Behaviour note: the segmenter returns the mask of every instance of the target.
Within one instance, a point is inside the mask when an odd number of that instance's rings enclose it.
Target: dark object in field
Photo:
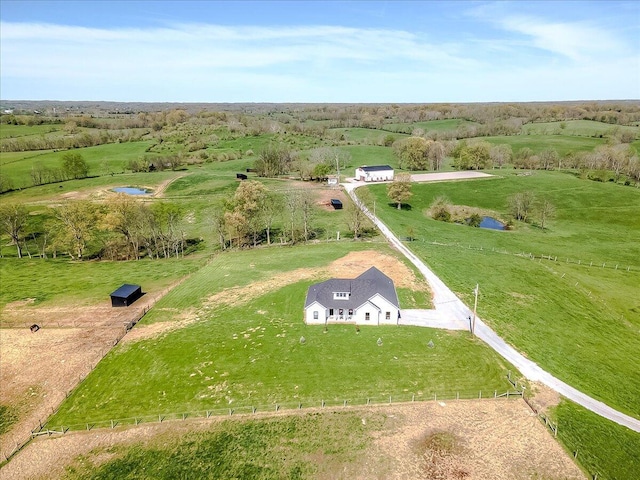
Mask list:
[[[37,332],[40,328],[40,326],[36,324],[32,324],[30,327],[30,331],[33,333]]]
[[[247,175],[241,173],[237,173],[236,176],[237,179],[242,180],[246,180],[248,178]]]
[[[141,286],[137,285],[128,284],[124,284],[112,293],[111,294],[112,307],[125,307],[130,305],[143,295],[141,290]]]
[[[338,209],[342,209],[343,207],[343,206],[342,202],[338,199],[331,199],[330,202],[332,207],[337,210]]]

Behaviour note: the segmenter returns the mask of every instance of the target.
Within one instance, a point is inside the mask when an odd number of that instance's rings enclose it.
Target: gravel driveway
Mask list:
[[[591,411],[634,431],[640,432],[640,420],[620,412],[572,387],[544,370],[535,363],[525,357],[509,345],[478,317],[476,317],[475,334],[518,369],[529,380],[541,382],[566,397]],[[436,314],[429,314],[430,318],[425,318],[425,324],[430,323],[438,323],[455,325],[468,319],[473,313],[449,288],[376,217],[359,201],[355,193],[355,189],[364,183],[345,183],[344,187],[356,204],[360,207],[392,245],[407,257],[425,277],[432,289]],[[447,179],[477,178],[488,175],[477,172],[451,172],[459,174]],[[423,174],[417,175],[437,181],[445,180],[450,173],[441,174]],[[460,174],[476,174],[469,176],[461,176]]]

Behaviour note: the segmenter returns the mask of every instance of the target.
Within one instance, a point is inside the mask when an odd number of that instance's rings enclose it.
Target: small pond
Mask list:
[[[147,195],[152,193],[151,190],[144,189],[136,187],[117,187],[113,189],[114,192],[123,193],[130,195]]]
[[[505,225],[501,222],[492,217],[484,216],[479,226],[481,228],[491,229],[498,230],[505,230]]]

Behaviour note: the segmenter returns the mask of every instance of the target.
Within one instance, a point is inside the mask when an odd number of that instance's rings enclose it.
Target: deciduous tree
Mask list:
[[[533,192],[527,191],[525,192],[521,192],[509,197],[508,202],[511,213],[516,220],[527,222],[533,210],[535,201],[535,196]]]
[[[262,150],[259,155],[254,164],[254,167],[258,176],[265,177],[275,177],[289,172],[292,164],[292,154],[288,149],[278,146],[270,145]]]
[[[22,251],[20,245],[20,237],[27,224],[28,214],[27,210],[23,205],[15,203],[0,203],[0,229],[10,237],[12,243],[16,245],[18,258],[22,258]]]
[[[538,208],[538,213],[540,221],[540,227],[544,230],[549,219],[553,217],[555,213],[555,207],[547,198],[543,198],[539,203]]]
[[[409,174],[398,174],[392,182],[387,185],[387,194],[389,198],[397,204],[397,208],[400,210],[403,203],[407,201],[413,195],[411,191],[411,182]]]
[[[67,178],[71,178],[78,179],[87,177],[89,170],[88,164],[81,154],[76,152],[67,152],[62,157],[62,169]]]
[[[71,257],[81,260],[86,249],[87,242],[92,239],[95,233],[96,225],[96,209],[94,205],[87,201],[75,201],[66,203],[61,206],[54,209],[54,215],[57,221],[55,235],[61,245],[67,248]]]

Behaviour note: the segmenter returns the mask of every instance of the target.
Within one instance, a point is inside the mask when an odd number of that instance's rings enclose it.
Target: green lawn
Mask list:
[[[444,120],[436,120],[408,123],[395,123],[385,124],[383,128],[387,130],[409,134],[415,129],[419,128],[424,130],[427,133],[431,131],[435,131],[439,132],[446,131],[454,131],[461,127],[466,127],[477,126],[478,123],[462,119],[446,119]]]
[[[305,326],[302,320],[302,308],[308,286],[318,280],[293,282],[285,287],[253,296],[241,296],[232,302],[212,303],[205,301],[213,294],[301,267],[318,267],[344,255],[353,248],[372,248],[371,244],[344,242],[285,248],[275,248],[220,255],[161,300],[142,322],[149,323],[179,320],[188,311],[198,322],[156,338],[116,347],[64,403],[48,425],[83,425],[87,422],[165,413],[190,412],[229,407],[272,406],[276,403],[315,405],[323,399],[340,403],[345,400],[363,404],[368,396],[381,401],[390,395],[410,400],[415,393],[416,398],[432,398],[433,394],[477,396],[481,389],[486,396],[507,389],[506,372],[510,367],[485,345],[465,332],[448,332],[416,327],[363,327],[358,334],[353,326],[330,326],[326,334],[321,326]],[[377,338],[383,338],[383,345],[378,347]],[[426,347],[431,340],[435,348]]]
[[[129,160],[134,160],[145,154],[146,150],[153,143],[149,141],[118,143],[101,145],[93,147],[74,149],[73,152],[81,154],[89,166],[89,175],[106,175],[123,172]],[[3,174],[10,178],[16,188],[23,188],[33,185],[30,174],[34,167],[40,166],[53,169],[59,169],[61,165],[61,160],[66,151],[57,151],[35,155],[34,152],[4,153],[0,154],[0,163],[3,168]]]
[[[124,283],[141,284],[144,292],[154,292],[159,291],[198,268],[203,259],[187,258],[183,259],[128,261],[124,262],[93,261],[71,262],[65,259],[54,260],[5,258],[0,259],[0,277],[2,281],[0,292],[0,308],[4,308],[7,303],[32,298],[35,305],[90,305],[108,301],[110,293]]]
[[[618,425],[595,414],[572,402],[564,400],[559,406],[555,408],[552,414],[558,426],[558,439],[589,475],[592,479],[596,474],[598,479],[608,480],[619,479],[631,479],[636,478],[640,469],[640,434]]]
[[[522,130],[524,134],[531,135],[555,135],[578,136],[584,136],[593,137],[610,135],[617,131],[628,131],[636,134],[640,134],[640,128],[632,126],[619,126],[606,123],[588,120],[569,120],[558,122],[550,122],[530,123],[523,125]]]
[[[387,416],[373,411],[355,413],[346,411],[308,414],[256,420],[236,419],[213,423],[205,431],[170,432],[131,446],[120,446],[95,449],[88,454],[77,459],[67,470],[65,478],[76,479],[152,478],[172,480],[178,478],[219,479],[226,478],[273,480],[288,479],[345,478],[355,475],[366,461],[384,465],[384,456],[371,460],[368,456],[375,437],[390,428]],[[106,454],[108,461],[96,461]]]
[[[538,153],[544,150],[552,148],[556,150],[559,155],[563,156],[573,152],[592,151],[595,147],[606,144],[606,139],[602,138],[581,137],[577,136],[549,135],[535,135],[502,136],[484,137],[481,139],[495,145],[506,144],[511,146],[514,153],[523,148],[530,148],[534,153]]]
[[[44,135],[58,131],[62,129],[64,125],[58,124],[50,124],[34,125],[30,126],[26,125],[18,125],[0,124],[0,139],[14,138],[35,135]]]
[[[335,128],[327,130],[339,138],[347,142],[353,143],[370,144],[383,144],[385,138],[390,135],[396,140],[405,136],[405,135],[397,133],[392,133],[379,129],[375,129],[352,127],[354,128]]]
[[[472,303],[472,290],[476,283],[480,284],[479,314],[508,342],[555,375],[573,386],[629,414],[640,417],[640,371],[637,367],[637,353],[640,349],[640,302],[637,295],[640,282],[640,244],[638,240],[640,191],[633,188],[581,180],[566,174],[537,172],[534,176],[433,184],[414,185],[410,210],[399,211],[387,203],[384,185],[370,187],[378,199],[377,212],[392,230],[404,237],[411,227],[419,241],[408,244],[468,305]],[[514,231],[499,232],[434,221],[426,216],[425,211],[436,196],[445,195],[455,204],[477,206],[506,218],[507,196],[526,190],[548,197],[557,208],[557,215],[546,230],[519,223]],[[558,261],[539,260],[540,255],[558,256]],[[534,254],[539,257],[534,262],[518,253]]]

